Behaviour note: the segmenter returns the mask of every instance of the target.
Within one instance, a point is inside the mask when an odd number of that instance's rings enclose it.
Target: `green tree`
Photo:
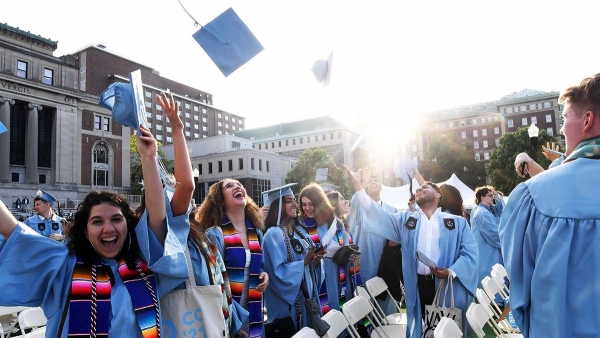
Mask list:
[[[137,149],[137,139],[135,134],[130,136],[130,154],[131,158],[130,167],[131,193],[134,195],[142,195],[142,186],[140,182],[143,178],[142,168],[141,163],[141,159]],[[166,159],[165,155],[162,149],[162,143],[158,142],[158,154],[167,169],[171,170],[171,165],[170,161]]]
[[[532,147],[530,139],[528,135],[528,127],[522,127],[516,131],[504,134],[500,139],[500,146],[495,149],[491,154],[489,163],[486,166],[486,171],[492,186],[507,195],[513,190],[516,185],[526,180],[518,176],[515,171],[514,164],[514,160],[519,153],[525,152],[531,155]],[[542,168],[547,168],[551,162],[542,155],[541,146],[546,144],[546,142],[558,142],[555,138],[547,134],[546,130],[541,129],[539,133],[538,141],[538,145],[535,158]]]
[[[329,183],[340,186],[339,190],[347,199],[351,196],[353,192],[350,188],[350,183],[346,177],[344,170],[336,165],[334,160],[325,149],[322,148],[306,149],[301,155],[298,162],[294,166],[287,174],[286,183],[299,183],[293,190],[297,193],[304,187],[310,183],[315,181],[316,170],[320,168],[328,168],[328,176],[327,183]]]
[[[437,183],[442,182],[450,178],[454,172],[461,181],[469,187],[473,189],[478,186],[484,185],[486,181],[485,172],[485,164],[481,161],[476,161],[473,149],[471,145],[464,145],[455,133],[450,135],[445,135],[433,136],[430,140],[429,148],[427,156],[419,165],[419,169],[424,179]]]

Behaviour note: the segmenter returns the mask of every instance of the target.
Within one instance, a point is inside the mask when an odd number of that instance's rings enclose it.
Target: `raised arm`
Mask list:
[[[532,177],[544,171],[545,171],[540,165],[531,159],[527,153],[521,153],[517,155],[514,163],[515,169],[519,176],[525,178],[525,174],[528,173]],[[525,173],[521,173],[521,163],[525,163],[526,171]]]
[[[146,209],[148,213],[148,225],[160,243],[164,243],[166,232],[166,209],[162,183],[160,178],[157,160],[157,141],[146,126],[140,125],[141,135],[137,135],[137,139],[138,151],[141,157],[142,169],[144,181]]]
[[[171,209],[174,216],[179,216],[185,214],[189,208],[190,203],[194,192],[194,184],[190,160],[184,133],[184,127],[182,122],[178,115],[179,107],[172,94],[168,97],[164,92],[161,96],[157,94],[157,99],[169,121],[172,131],[172,135],[174,154],[174,172],[177,185],[171,201]]]
[[[17,224],[17,221],[10,211],[8,209],[4,203],[0,199],[0,233],[7,241]]]
[[[418,168],[414,168],[414,176],[416,179],[419,185],[420,186],[424,184],[425,183],[425,179],[422,176],[418,170]]]

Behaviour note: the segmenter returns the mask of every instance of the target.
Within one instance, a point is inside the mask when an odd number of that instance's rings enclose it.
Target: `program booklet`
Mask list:
[[[437,268],[436,263],[435,263],[428,257],[424,254],[418,250],[417,251],[417,259],[427,266],[435,269]]]

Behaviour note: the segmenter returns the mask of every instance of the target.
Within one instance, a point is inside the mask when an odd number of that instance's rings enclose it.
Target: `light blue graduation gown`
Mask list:
[[[304,259],[309,249],[313,244],[307,232],[302,227],[296,227],[297,231],[302,233],[302,237],[295,232],[293,237],[298,239],[302,242],[303,237],[308,240],[310,245],[306,247],[302,254],[298,254],[292,249],[293,262],[289,261],[285,238],[281,229],[278,225],[270,228],[266,233],[264,237],[263,254],[264,269],[270,275],[269,285],[265,292],[265,305],[267,309],[267,322],[271,322],[277,319],[281,319],[291,315],[295,325],[296,321],[295,301],[299,301],[302,311],[303,326],[310,326],[310,322],[304,305],[305,298],[301,289],[302,275],[305,279],[309,296],[318,299],[318,284],[312,263],[307,266],[304,265]],[[313,270],[312,275],[308,270]]]
[[[404,283],[406,294],[406,305],[408,320],[406,337],[415,338],[421,337],[422,331],[422,322],[417,280],[417,262],[416,253],[421,214],[406,211],[395,213],[391,213],[379,208],[375,202],[371,201],[371,206],[366,217],[373,221],[363,224],[364,230],[401,244]],[[439,240],[440,256],[437,266],[452,270],[456,275],[453,285],[454,289],[455,307],[460,308],[463,314],[463,336],[466,338],[469,326],[466,317],[466,311],[468,307],[470,298],[474,297],[477,285],[477,266],[479,258],[477,244],[465,219],[442,211],[439,215],[440,236]],[[406,224],[409,217],[413,217],[417,220],[414,229],[409,229]],[[454,219],[454,228],[450,229],[444,225],[444,219]],[[450,306],[450,296],[446,301],[446,306]],[[436,288],[439,281],[436,277]]]
[[[58,333],[63,311],[70,291],[73,271],[77,258],[69,252],[64,244],[42,236],[20,222],[0,252],[0,271],[10,271],[0,275],[0,306],[41,306],[48,320],[46,336],[55,338]],[[147,261],[157,280],[159,297],[167,293],[187,279],[188,275],[184,250],[174,233],[183,233],[186,237],[189,230],[188,213],[174,218],[167,203],[167,231],[165,245],[161,245],[147,225],[147,212],[143,215],[136,228],[136,233],[140,247],[142,258]],[[135,315],[129,293],[122,281],[117,269],[117,261],[109,259],[104,260],[110,266],[115,283],[111,290],[111,313],[108,333],[110,337],[142,337]],[[67,315],[61,337],[68,337],[69,315]]]
[[[321,262],[324,273],[324,280],[322,281],[326,286],[329,309],[334,309],[341,311],[339,303],[340,287],[341,285],[339,280],[340,274],[339,265],[334,262],[332,258],[324,257]],[[354,281],[351,281],[352,277],[350,273],[350,263],[345,264],[346,290],[344,290],[346,297],[346,301],[350,300],[353,296],[354,289],[353,285]],[[329,228],[327,224],[316,227],[320,238],[323,239]],[[343,245],[346,246],[349,244],[349,237],[344,228],[341,232],[342,232]],[[337,234],[335,234],[331,241],[339,244]],[[325,248],[331,243],[322,243]]]
[[[63,227],[60,221],[61,217],[56,214],[54,214],[49,221],[38,215],[34,215],[29,217],[22,222],[28,226],[41,235],[47,237],[53,233],[63,234]]]
[[[364,282],[378,275],[377,274],[383,250],[386,244],[386,239],[364,230],[364,225],[373,221],[366,217],[366,213],[356,193],[352,198],[350,204],[350,214],[348,218],[351,233],[354,243],[358,245],[361,251],[360,260],[360,270],[361,278]],[[396,212],[397,209],[383,202],[383,209],[389,212]],[[373,204],[378,208],[381,208],[375,203]],[[374,222],[371,226],[378,226]]]
[[[600,337],[600,306],[597,302],[600,298],[600,208],[598,203],[600,192],[600,161],[591,159],[580,158],[539,174],[519,185],[513,190],[500,222],[500,239],[505,265],[510,281],[510,301],[512,313],[524,337]]]
[[[491,208],[483,204],[479,204],[471,218],[472,231],[478,246],[479,252],[479,267],[478,286],[482,289],[481,282],[485,276],[491,276],[491,270],[494,265],[498,263],[503,264],[500,246],[500,242],[498,230],[498,220],[489,210]],[[496,300],[497,303],[502,302],[501,296],[497,295]]]

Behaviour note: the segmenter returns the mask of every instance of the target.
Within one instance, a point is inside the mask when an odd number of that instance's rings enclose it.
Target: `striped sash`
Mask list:
[[[263,321],[262,306],[262,294],[256,288],[260,282],[259,276],[261,272],[262,251],[256,230],[250,221],[246,218],[247,235],[249,247],[251,255],[250,266],[250,273],[248,289],[248,305],[250,329],[249,333],[250,337],[261,337]],[[231,289],[231,294],[234,300],[240,303],[243,289],[245,264],[246,264],[246,253],[241,238],[232,223],[226,216],[221,226],[223,234],[224,242],[225,264],[229,278]]]
[[[305,217],[304,219],[303,217],[304,224],[309,235],[315,246],[317,246],[317,244],[321,242],[320,239],[319,235],[317,231],[317,226],[315,221],[311,218]]]
[[[101,259],[90,266],[78,259],[74,270],[71,290],[69,330],[69,337],[89,336],[94,337],[108,337],[110,309],[111,283],[109,273],[110,267],[105,265]],[[129,270],[123,258],[119,263],[118,272],[130,295],[138,324],[144,338],[160,338],[160,321],[158,301],[156,296],[157,286],[153,272],[149,269],[147,263],[139,259],[136,263],[136,270]]]

